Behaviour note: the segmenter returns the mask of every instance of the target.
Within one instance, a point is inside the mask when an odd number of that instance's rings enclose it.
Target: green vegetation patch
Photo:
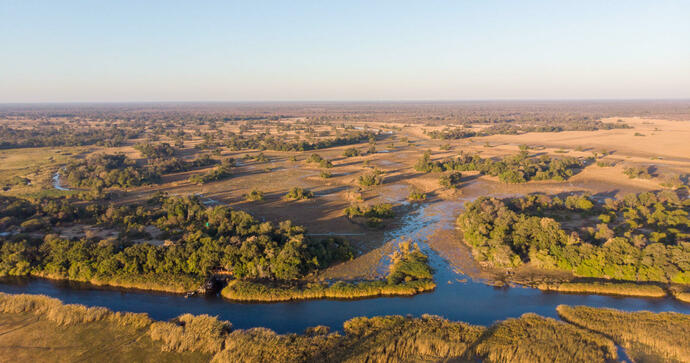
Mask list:
[[[520,198],[501,200],[489,197],[482,197],[466,205],[465,212],[458,217],[457,223],[464,233],[464,241],[472,247],[474,257],[482,264],[495,267],[515,267],[528,262],[545,269],[559,269],[573,272],[577,276],[636,281],[670,282],[684,284],[690,284],[690,223],[688,217],[690,210],[690,201],[681,199],[675,192],[666,190],[658,193],[648,192],[628,195],[622,200],[608,199],[604,202],[599,202],[586,195],[571,195],[564,199],[542,195],[532,195]]]

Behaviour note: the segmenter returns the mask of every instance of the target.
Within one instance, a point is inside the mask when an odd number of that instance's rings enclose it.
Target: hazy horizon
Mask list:
[[[582,2],[572,3],[533,1],[516,3],[507,1],[418,3],[397,1],[332,3],[310,2],[175,2],[153,1],[142,4],[134,1],[96,4],[84,1],[8,1],[0,4],[0,41],[5,55],[0,61],[0,104],[33,103],[70,103],[381,102],[574,101],[681,100],[690,98],[690,24],[685,19],[690,10],[690,3],[678,1],[647,2],[643,1]]]

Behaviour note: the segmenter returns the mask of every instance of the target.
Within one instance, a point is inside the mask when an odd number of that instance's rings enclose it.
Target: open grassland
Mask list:
[[[626,349],[628,355],[637,362],[690,362],[690,346],[687,341],[690,336],[690,316],[677,313],[626,312],[610,309],[594,308],[582,306],[574,307],[562,305],[557,308],[560,317],[565,320],[576,325],[602,334],[612,339]]]
[[[53,175],[56,170],[77,155],[81,153],[84,149],[74,147],[52,148],[29,148],[0,150],[0,193],[7,195],[18,195],[36,197],[53,197],[73,194],[69,192],[56,190],[52,187]]]

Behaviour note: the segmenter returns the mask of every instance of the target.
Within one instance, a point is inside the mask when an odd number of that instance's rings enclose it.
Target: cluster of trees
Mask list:
[[[381,203],[379,204],[371,205],[367,207],[363,207],[355,204],[351,205],[344,210],[346,216],[351,219],[358,217],[362,217],[366,219],[367,225],[371,227],[379,227],[385,218],[386,219],[393,218],[395,215],[392,204],[388,203]]]
[[[389,272],[385,280],[368,280],[348,283],[342,280],[332,284],[321,282],[304,283],[299,281],[285,282],[274,282],[269,285],[250,280],[232,281],[221,291],[223,297],[237,301],[252,301],[269,302],[325,298],[338,299],[352,299],[382,296],[408,296],[435,289],[436,285],[433,281],[433,272],[428,264],[428,257],[421,251],[417,245],[412,245],[408,242],[403,242],[391,256],[391,263]]]
[[[157,181],[161,175],[150,168],[142,167],[138,166],[135,162],[123,154],[96,154],[82,161],[71,162],[64,167],[64,174],[66,175],[68,183],[73,186],[100,190],[113,186],[125,188],[138,186],[148,183]]]
[[[148,143],[137,144],[134,148],[140,152],[144,156],[150,159],[167,159],[173,156],[177,153],[177,149],[167,143],[154,144],[147,142]]]
[[[476,154],[461,153],[457,158],[440,161],[432,161],[429,150],[417,161],[414,167],[418,172],[476,171],[493,176],[497,176],[501,181],[508,183],[522,183],[533,180],[551,180],[564,181],[573,175],[576,171],[584,166],[584,162],[580,159],[571,157],[559,158],[552,158],[546,154],[539,157],[529,157],[528,151],[524,150],[518,154],[497,160],[482,158]]]
[[[310,155],[310,157],[305,161],[308,163],[318,163],[321,168],[331,168],[335,165],[331,161],[323,158],[318,154],[314,153]]]
[[[129,129],[123,129],[114,127],[104,128],[89,128],[85,130],[81,127],[37,127],[30,129],[13,128],[6,126],[0,126],[0,149],[42,147],[71,146],[98,145],[109,147],[114,147],[122,145],[126,140],[139,137],[141,130]]]
[[[60,204],[19,200],[4,200],[3,223],[11,223],[22,218],[44,218],[48,214],[54,214],[56,220],[78,220],[82,223],[88,223],[89,219],[79,219],[81,215],[98,216],[97,224],[105,227],[118,228],[123,232],[117,240],[99,240],[90,239],[68,240],[49,233],[41,240],[22,234],[0,237],[0,275],[40,275],[88,281],[137,280],[144,276],[159,277],[160,288],[164,289],[171,276],[198,280],[205,277],[214,269],[225,269],[238,278],[257,278],[290,280],[300,278],[311,271],[329,266],[333,262],[352,257],[352,252],[347,242],[337,239],[316,241],[306,237],[304,228],[292,225],[291,221],[283,221],[276,226],[270,222],[259,222],[246,212],[236,211],[225,206],[207,207],[196,197],[172,197],[158,195],[145,203],[137,205],[110,206],[102,210],[92,204],[89,211]],[[129,231],[141,231],[152,225],[157,227],[170,242],[163,245],[130,242],[127,236]]]
[[[267,133],[259,133],[251,135],[241,135],[231,134],[223,141],[224,145],[234,150],[254,149],[263,150],[286,151],[300,151],[322,149],[345,145],[356,144],[372,139],[376,139],[376,134],[371,132],[359,131],[357,132],[351,132],[345,135],[336,137],[309,142],[304,140],[300,141],[286,141],[284,137],[271,135]]]
[[[501,123],[475,131],[470,128],[448,127],[441,130],[425,131],[428,136],[434,139],[443,139],[445,140],[466,138],[478,136],[487,136],[500,134],[513,135],[521,134],[531,132],[552,132],[575,131],[586,131],[605,130],[625,128],[632,128],[624,123],[607,123],[597,120],[583,120],[579,122],[555,122],[519,125],[509,122]]]
[[[652,178],[652,176],[649,171],[649,167],[630,166],[632,167],[625,167],[623,173],[626,175],[631,179],[638,178],[644,179],[648,179]]]
[[[233,158],[227,158],[221,161],[221,165],[218,166],[206,173],[194,175],[189,178],[190,182],[195,184],[202,185],[210,182],[217,181],[230,177],[232,174],[232,170],[235,166],[235,162]]]
[[[155,162],[151,166],[155,171],[161,174],[189,171],[197,168],[201,168],[217,164],[219,161],[213,158],[208,154],[203,154],[193,160],[188,161],[177,157],[172,157],[164,159],[160,159]]]
[[[485,264],[498,267],[514,267],[530,262],[540,267],[567,270],[584,277],[609,278],[621,280],[690,283],[690,203],[687,199],[683,200],[673,191],[663,191],[656,193],[631,194],[620,200],[607,199],[605,203],[598,202],[586,195],[572,195],[564,199],[540,195],[535,195],[507,200],[483,197],[467,204],[465,212],[458,217],[457,223],[464,232],[464,239],[472,247],[475,258]],[[574,219],[581,221],[566,229],[558,220]]]
[[[314,193],[312,191],[305,189],[301,187],[294,187],[288,191],[284,198],[287,200],[299,200],[310,199],[314,197]]]

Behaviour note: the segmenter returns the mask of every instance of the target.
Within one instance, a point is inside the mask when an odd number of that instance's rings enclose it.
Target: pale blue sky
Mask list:
[[[690,98],[690,1],[372,1],[132,1],[0,0],[0,103],[23,102],[325,100],[404,100],[682,98]]]

